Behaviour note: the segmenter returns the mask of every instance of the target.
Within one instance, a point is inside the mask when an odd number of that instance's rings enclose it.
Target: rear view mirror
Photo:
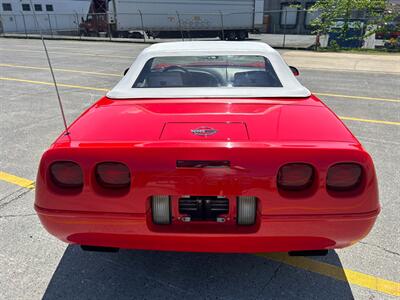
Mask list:
[[[129,70],[131,68],[127,68],[124,72],[123,75],[125,76]]]
[[[299,71],[296,67],[290,66],[289,67],[294,75],[295,76],[299,76],[300,75]]]

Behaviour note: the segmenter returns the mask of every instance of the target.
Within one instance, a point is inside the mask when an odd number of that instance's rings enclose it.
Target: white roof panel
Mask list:
[[[307,97],[311,95],[310,91],[300,84],[278,52],[265,43],[259,42],[197,41],[195,42],[172,42],[155,44],[143,50],[138,56],[130,68],[128,72],[121,80],[111,91],[107,93],[107,97],[115,99],[142,98],[212,98],[235,97],[239,98],[254,97]],[[195,55],[256,55],[266,57],[271,63],[278,77],[282,84],[282,87],[221,87],[159,88],[132,88],[139,74],[148,60],[155,57],[170,56],[192,56]]]

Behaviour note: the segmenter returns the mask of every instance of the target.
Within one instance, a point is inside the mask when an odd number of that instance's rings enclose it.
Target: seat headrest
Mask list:
[[[245,86],[256,86],[260,87],[269,86],[272,80],[271,76],[265,71],[250,71],[246,72],[241,72],[235,73],[233,82],[233,86],[238,86],[236,87]]]

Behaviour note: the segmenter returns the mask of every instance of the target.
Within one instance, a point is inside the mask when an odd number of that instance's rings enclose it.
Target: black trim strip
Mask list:
[[[226,160],[177,160],[176,163],[176,167],[179,168],[213,168],[230,167],[230,161]]]

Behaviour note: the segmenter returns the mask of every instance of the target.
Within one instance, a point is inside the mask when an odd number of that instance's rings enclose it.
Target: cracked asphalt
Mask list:
[[[337,280],[331,276],[261,256],[236,254],[183,253],[123,250],[118,253],[88,253],[81,251],[79,247],[66,245],[48,234],[42,227],[33,210],[34,189],[28,189],[0,180],[0,299],[107,299],[111,298],[138,299],[279,299],[395,299],[394,295],[362,286],[355,280]],[[329,61],[318,55],[315,65],[307,52],[281,51],[288,62],[301,63],[299,80],[312,91],[334,95],[321,97],[328,106],[341,116],[378,122],[345,120],[346,124],[373,157],[378,175],[382,211],[372,232],[362,241],[351,247],[330,252],[326,257],[312,259],[319,263],[325,263],[343,270],[351,270],[397,283],[400,279],[400,223],[399,219],[400,171],[400,126],[384,124],[378,121],[400,122],[400,102],[383,101],[376,98],[400,99],[400,56],[391,56],[392,62],[385,58],[385,65],[394,67],[386,72],[379,66],[379,72],[374,72],[374,66],[379,63],[379,56],[373,56],[372,62],[363,64],[363,70],[346,70],[354,58],[341,54],[336,54],[340,64],[335,68],[335,56],[329,55]],[[0,38],[0,77],[19,79],[26,81],[0,80],[0,170],[21,177],[34,181],[41,154],[63,129],[55,92],[52,86],[27,81],[52,82],[40,40],[8,39]],[[58,82],[109,90],[119,79],[118,75],[123,72],[146,45],[99,42],[47,41]],[[100,90],[60,87],[68,124],[106,92]],[[345,98],[337,95],[349,95],[357,98]],[[358,61],[369,60],[367,54]],[[77,70],[83,72],[69,72],[64,70]],[[324,62],[330,66],[324,69]]]

